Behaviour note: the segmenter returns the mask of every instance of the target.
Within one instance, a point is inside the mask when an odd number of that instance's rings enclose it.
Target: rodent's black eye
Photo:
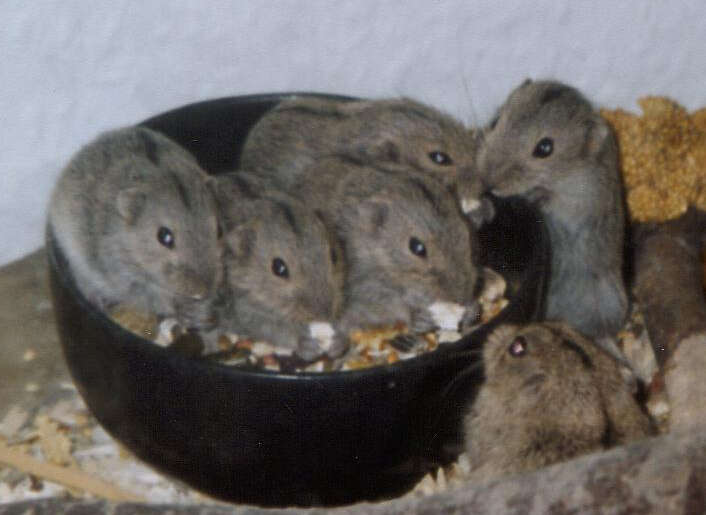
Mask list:
[[[525,338],[521,336],[517,336],[513,340],[508,348],[509,354],[514,357],[518,357],[522,356],[526,353],[527,347],[527,342]]]
[[[158,229],[157,236],[159,243],[167,248],[172,249],[175,243],[175,239],[172,231],[168,228],[163,226]]]
[[[533,156],[540,158],[545,158],[552,154],[553,150],[553,139],[545,137],[538,142],[533,151]]]
[[[426,246],[420,240],[415,237],[411,237],[409,241],[409,248],[411,252],[417,256],[424,258],[427,256]]]
[[[285,279],[289,277],[289,273],[288,268],[285,261],[278,257],[273,259],[272,264],[272,272],[277,276]]]
[[[333,265],[337,264],[338,260],[338,256],[336,250],[333,248],[331,248],[330,251],[330,258]]]
[[[449,155],[443,152],[439,151],[431,151],[428,155],[431,160],[437,165],[446,166],[451,165],[453,162]]]

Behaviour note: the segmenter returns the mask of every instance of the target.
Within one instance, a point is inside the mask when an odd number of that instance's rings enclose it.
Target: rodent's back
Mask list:
[[[354,159],[366,164],[397,164],[453,182],[461,175],[465,178],[473,176],[475,149],[475,138],[460,122],[432,107],[407,98],[344,101],[328,99],[303,97],[283,101],[269,112],[253,127],[246,140],[240,162],[241,168],[279,179],[281,186],[288,186],[320,158],[333,155]]]
[[[285,100],[264,115],[249,132],[242,150],[239,165],[239,170],[245,170],[258,175],[280,180],[284,186],[291,176],[298,176],[300,172],[313,164],[316,157],[331,151],[329,140],[334,126],[339,117],[336,113],[338,102],[334,100],[303,97]]]
[[[474,478],[491,477],[533,469],[612,445],[649,435],[652,431],[651,421],[640,407],[623,379],[617,362],[609,355],[566,325],[558,323],[544,323],[525,326],[503,326],[490,336],[482,352],[487,378],[465,420],[466,444]]]

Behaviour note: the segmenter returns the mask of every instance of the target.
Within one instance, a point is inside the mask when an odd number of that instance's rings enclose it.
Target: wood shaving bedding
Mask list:
[[[41,408],[34,416],[18,407],[11,408],[0,423],[3,431],[0,441],[0,504],[49,497],[99,498],[113,501],[152,502],[194,504],[218,502],[159,474],[137,460],[100,427],[75,390],[65,390],[60,400]]]

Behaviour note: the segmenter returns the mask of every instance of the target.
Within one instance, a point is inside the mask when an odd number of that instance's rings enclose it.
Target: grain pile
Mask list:
[[[618,141],[622,171],[625,185],[630,219],[640,222],[664,221],[680,217],[690,205],[706,210],[706,107],[690,114],[680,105],[666,97],[650,96],[639,99],[638,103],[644,114],[640,116],[623,110],[601,110],[601,115],[608,120],[615,131]]]
[[[410,335],[408,328],[403,324],[395,324],[388,327],[366,329],[353,331],[349,336],[351,347],[343,357],[335,360],[324,357],[311,363],[302,362],[293,356],[293,349],[277,347],[268,342],[251,340],[247,335],[227,334],[210,335],[211,342],[197,334],[184,331],[174,319],[158,320],[156,316],[132,310],[128,306],[118,305],[109,314],[112,319],[128,330],[160,345],[192,357],[206,359],[232,366],[251,367],[278,372],[324,372],[354,370],[395,363],[433,351],[445,343],[458,341],[462,335],[455,331],[441,330],[421,335],[415,345],[408,347],[398,344],[396,337]],[[505,296],[506,282],[500,275],[486,268],[484,272],[484,287],[479,297],[480,312],[478,326],[487,322],[500,313],[509,303]]]

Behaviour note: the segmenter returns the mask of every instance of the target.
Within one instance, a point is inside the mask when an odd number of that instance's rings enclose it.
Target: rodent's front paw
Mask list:
[[[479,198],[481,199],[468,197],[460,200],[461,204],[461,208],[463,212],[470,221],[474,227],[478,228],[485,223],[492,221],[496,213],[495,206],[490,198],[484,196]]]
[[[336,334],[336,332],[332,325],[327,322],[316,321],[309,323],[309,337],[319,342],[319,346],[324,352],[328,352],[333,345]]]
[[[313,322],[309,324],[310,337],[317,341],[322,351],[330,358],[335,359],[343,356],[350,347],[350,343],[341,331],[337,331],[329,322]]]
[[[482,310],[478,302],[475,302],[471,305],[466,307],[466,310],[464,314],[459,323],[459,331],[461,334],[465,334],[471,330],[474,326],[478,325],[481,321]]]
[[[334,336],[330,347],[326,354],[331,358],[336,359],[342,357],[346,353],[350,347],[350,343],[348,339],[342,334],[337,332]]]
[[[476,198],[465,197],[461,199],[461,207],[464,214],[468,215],[475,212],[481,208],[482,204],[480,200]]]
[[[451,330],[455,331],[459,329],[461,323],[469,310],[468,308],[457,303],[444,301],[436,301],[427,308],[434,322],[435,326],[443,330]]]
[[[320,341],[314,338],[308,337],[299,339],[296,352],[296,355],[303,360],[307,362],[311,362],[321,357],[324,353],[323,349],[321,348]]]
[[[340,342],[338,343],[337,333],[331,324],[327,322],[315,321],[308,324],[308,334],[299,340],[297,354],[303,359],[307,361],[312,361],[320,357],[324,354],[331,355],[331,351],[341,352]]]

